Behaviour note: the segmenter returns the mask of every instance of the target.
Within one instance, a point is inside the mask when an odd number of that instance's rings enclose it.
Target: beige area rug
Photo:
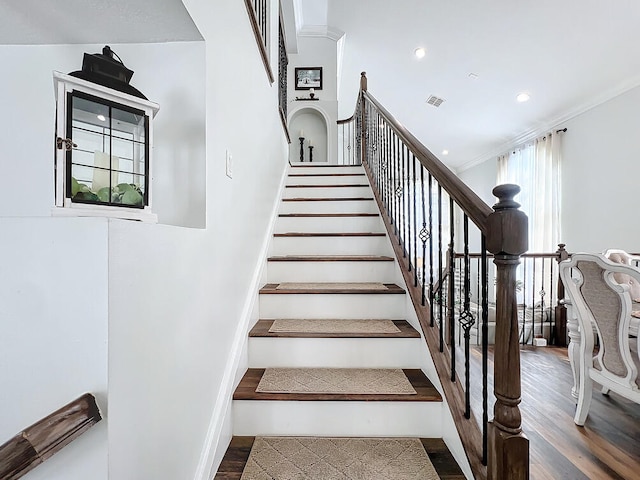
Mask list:
[[[269,330],[270,333],[281,333],[285,332],[308,333],[345,334],[392,334],[401,332],[391,320],[369,319],[275,319]]]
[[[300,290],[332,289],[339,290],[388,290],[388,287],[381,283],[281,283],[275,288],[279,290],[285,289]]]
[[[297,393],[340,394],[393,394],[404,395],[417,393],[401,369],[331,368],[267,368],[264,373],[257,387],[255,392],[268,393]]]
[[[332,438],[310,437],[256,437],[253,447],[240,480],[436,480],[440,478],[418,438]]]

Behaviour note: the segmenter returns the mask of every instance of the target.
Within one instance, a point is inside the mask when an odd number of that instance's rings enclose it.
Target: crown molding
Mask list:
[[[606,91],[581,105],[558,116],[551,120],[544,122],[543,126],[528,130],[491,150],[456,168],[456,172],[459,173],[474,167],[500,155],[511,149],[529,141],[554,129],[558,129],[562,124],[587,112],[629,91],[640,86],[640,76],[636,76],[621,83],[615,87]]]
[[[325,25],[304,25],[298,32],[299,36],[306,37],[323,37],[328,38],[334,41],[337,41],[344,36],[344,32],[336,28]]]

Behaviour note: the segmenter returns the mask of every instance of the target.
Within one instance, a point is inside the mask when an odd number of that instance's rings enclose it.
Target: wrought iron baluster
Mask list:
[[[454,205],[453,198],[449,196],[449,210],[450,232],[449,257],[449,272],[448,311],[449,340],[451,360],[451,381],[455,381],[456,369],[455,329],[455,255],[454,251],[455,239],[455,232]]]
[[[425,216],[425,202],[424,179],[424,168],[421,164],[420,168],[421,186],[420,193],[421,191],[422,219],[423,217],[422,228],[419,235],[422,242],[422,276],[421,303],[424,307],[426,298],[425,292],[426,284],[426,263],[425,265],[426,257],[426,243],[430,236],[430,231],[426,229]],[[433,305],[431,305],[430,309],[431,319],[430,317],[431,326],[433,326]]]
[[[429,238],[433,229],[433,183],[432,174],[429,172],[428,179],[429,219],[429,230],[428,228],[429,236],[428,235],[429,243],[429,267],[430,271],[429,280],[429,291],[430,313],[430,325],[432,328],[435,324],[434,315],[435,311],[434,306],[434,290],[433,285],[434,281],[433,262],[433,238]],[[423,243],[423,266],[424,264],[424,258],[426,254]],[[423,220],[424,218],[424,203],[423,201]],[[423,287],[423,300],[424,298],[424,285]]]
[[[403,257],[406,258],[405,239],[405,225],[406,219],[405,215],[404,194],[405,159],[404,145],[401,143],[399,138],[397,138],[398,156],[398,175],[396,193],[398,201],[398,245],[403,247]]]
[[[524,346],[525,342],[525,324],[527,296],[527,272],[528,258],[524,257],[522,262],[523,266],[523,277],[521,291],[523,295],[522,316],[523,316],[522,329],[522,342]],[[518,290],[516,285],[516,291]],[[518,311],[518,308],[515,309]]]
[[[442,187],[438,182],[438,242],[438,274],[439,278],[438,289],[439,320],[440,352],[444,352],[444,323],[443,300],[443,280],[442,258],[443,254],[442,247]]]
[[[555,312],[551,305],[555,298],[554,293],[554,260],[550,258],[549,260],[550,266],[550,299],[549,322],[549,343],[556,345],[555,330],[553,327],[555,324]]]
[[[414,234],[413,238],[414,242],[413,244],[414,260],[414,287],[418,287],[418,264],[417,241],[417,229],[418,231],[417,217],[416,192],[417,175],[416,174],[416,159],[415,154],[412,154],[413,162],[413,169],[412,180],[413,194],[409,201],[413,204],[413,216]]]
[[[482,464],[487,466],[488,446],[488,262],[485,236],[481,234],[481,268],[482,284],[481,288],[482,292],[481,296],[482,314],[482,413],[482,431],[483,435],[482,446]]]
[[[464,260],[464,307],[459,320],[460,324],[464,331],[465,374],[465,418],[469,419],[471,414],[470,397],[470,330],[475,323],[475,319],[470,310],[470,268],[469,245],[469,238],[468,217],[465,213],[463,221]]]

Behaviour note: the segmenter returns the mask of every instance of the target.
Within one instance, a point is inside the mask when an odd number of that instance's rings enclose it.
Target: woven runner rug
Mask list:
[[[256,437],[253,447],[240,480],[410,480],[436,480],[440,478],[418,438],[332,438],[310,437]]]
[[[307,333],[350,334],[392,334],[401,332],[391,320],[369,319],[276,319],[268,331],[272,333],[286,332]]]
[[[264,373],[257,387],[255,392],[268,393],[309,393],[342,394],[392,394],[404,395],[417,393],[401,369],[331,368],[267,368]]]
[[[346,290],[388,290],[388,287],[381,283],[371,282],[367,282],[357,283],[353,282],[349,283],[302,283],[282,282],[275,288],[278,290],[288,289],[297,290],[320,290],[325,289],[333,290],[331,289]]]

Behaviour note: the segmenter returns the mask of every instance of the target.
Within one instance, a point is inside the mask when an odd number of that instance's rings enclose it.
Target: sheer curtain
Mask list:
[[[529,252],[538,253],[556,252],[560,237],[560,202],[561,196],[560,187],[561,183],[560,172],[560,135],[550,133],[529,143],[523,145],[498,157],[498,184],[515,183],[521,187],[521,193],[514,199],[521,204],[521,210],[526,213],[529,219],[528,239],[529,243]],[[540,271],[535,271],[533,258],[521,262],[522,268],[518,269],[517,277],[519,281],[537,288],[527,288],[527,299],[520,292],[518,301],[528,306],[534,306],[544,302],[544,280]]]
[[[529,218],[529,252],[546,253],[556,251],[560,238],[560,135],[549,133],[548,134],[498,157],[498,184],[515,183],[521,187],[521,192],[516,198]]]

